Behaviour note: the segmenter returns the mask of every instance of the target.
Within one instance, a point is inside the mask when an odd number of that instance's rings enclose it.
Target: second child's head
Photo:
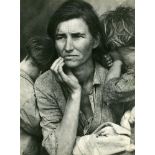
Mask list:
[[[49,69],[52,63],[53,63],[57,56],[55,51],[54,50],[54,46],[53,42],[49,37],[45,36],[32,36],[27,42],[25,46],[25,48],[27,55],[25,58],[25,61],[30,60],[32,66],[35,66],[39,71],[44,72]]]
[[[100,18],[102,29],[105,36],[105,40],[106,47],[113,59],[119,59],[123,61],[125,65],[130,66],[130,65],[134,65],[135,61],[135,9],[134,9],[130,7],[119,7],[115,9],[115,10],[104,13]]]

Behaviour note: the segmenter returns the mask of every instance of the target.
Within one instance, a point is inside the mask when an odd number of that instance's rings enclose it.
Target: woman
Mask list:
[[[41,124],[43,135],[43,146],[45,147],[49,154],[66,155],[72,154],[73,149],[77,136],[81,136],[92,133],[99,125],[107,121],[114,122],[110,108],[103,102],[103,88],[107,73],[106,69],[95,61],[93,57],[93,53],[97,52],[98,49],[102,40],[101,30],[98,18],[89,4],[84,1],[67,1],[55,12],[50,20],[48,27],[48,34],[55,42],[55,48],[59,56],[59,58],[55,61],[51,67],[52,71],[48,71],[40,77],[36,82],[35,87],[37,100],[41,118]]]

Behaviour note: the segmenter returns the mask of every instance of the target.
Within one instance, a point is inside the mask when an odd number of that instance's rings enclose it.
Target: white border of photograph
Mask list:
[[[3,0],[5,1],[1,1],[0,10],[0,21],[1,19],[0,26],[0,71],[0,120],[1,118],[0,125],[0,143],[1,149],[0,154],[7,155],[19,155],[20,153],[20,124],[19,126],[20,120],[20,114],[19,116],[20,110],[20,101],[19,94],[20,96],[19,88],[20,90],[19,82],[20,76],[19,72],[20,50],[20,1],[18,0],[15,1],[11,0]]]
[[[136,8],[135,6],[136,14],[136,134],[135,132],[136,138],[136,155],[151,155],[155,154],[155,141],[154,143],[155,135],[155,6],[155,1],[153,0],[143,0],[145,1],[140,0],[136,0]]]

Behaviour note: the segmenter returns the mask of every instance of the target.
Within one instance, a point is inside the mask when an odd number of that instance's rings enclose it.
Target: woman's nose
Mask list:
[[[65,47],[65,51],[68,52],[72,52],[73,50],[73,43],[71,38],[69,36],[66,41]]]

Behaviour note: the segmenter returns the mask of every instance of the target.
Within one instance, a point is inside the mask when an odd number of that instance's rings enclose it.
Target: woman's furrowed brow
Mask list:
[[[86,34],[82,32],[71,32],[70,34],[73,36],[86,36]],[[65,36],[66,34],[62,32],[59,32],[55,35],[58,36]]]
[[[65,36],[65,33],[56,33],[56,36]]]
[[[87,34],[80,32],[74,32],[70,34],[75,35],[82,35],[83,36]]]

